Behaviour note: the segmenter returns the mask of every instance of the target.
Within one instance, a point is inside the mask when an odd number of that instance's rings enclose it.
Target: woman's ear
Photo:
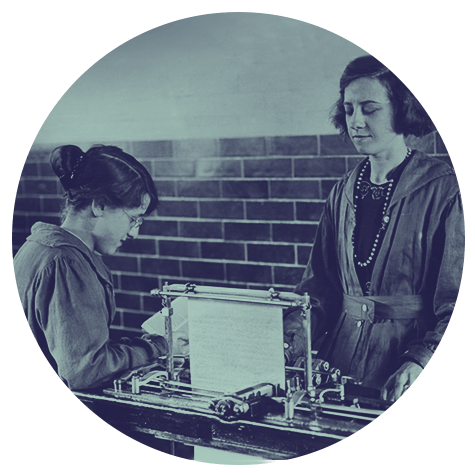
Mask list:
[[[95,218],[96,217],[100,217],[102,216],[104,212],[105,206],[104,204],[95,200],[94,199],[91,205],[92,212]]]

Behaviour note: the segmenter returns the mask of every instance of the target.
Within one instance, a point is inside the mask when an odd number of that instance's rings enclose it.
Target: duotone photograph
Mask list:
[[[91,411],[122,436],[191,464],[252,465],[295,459],[328,448],[359,432],[404,398],[435,353],[448,326],[458,296],[464,258],[464,218],[457,176],[443,138],[423,105],[385,61],[326,29],[294,19],[261,13],[218,13],[187,18],[154,28],[116,47],[82,74],[53,107],[32,144],[19,180],[13,219],[13,263],[19,299],[32,334],[44,357],[44,365]]]

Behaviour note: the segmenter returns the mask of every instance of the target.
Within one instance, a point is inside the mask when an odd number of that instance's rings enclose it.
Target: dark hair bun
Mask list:
[[[150,174],[144,165],[118,147],[105,145],[94,145],[85,152],[75,145],[63,145],[53,150],[50,157],[50,164],[65,190],[65,204],[63,218],[71,209],[76,213],[84,210],[91,205],[94,200],[100,204],[114,209],[121,208],[134,208],[143,206],[145,195],[150,196],[150,201],[144,214],[150,214],[156,207],[158,203],[158,197],[154,182]]]
[[[84,153],[78,146],[72,145],[65,145],[55,148],[52,152],[50,158],[50,163],[54,172],[58,177],[65,191],[67,191],[74,187],[74,180],[78,166],[83,158]]]

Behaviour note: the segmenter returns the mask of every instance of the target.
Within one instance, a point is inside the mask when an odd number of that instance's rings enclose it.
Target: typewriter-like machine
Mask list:
[[[353,434],[379,416],[389,405],[370,390],[321,359],[316,351],[312,351],[310,335],[311,303],[308,295],[303,296],[288,292],[265,291],[176,284],[166,284],[162,290],[154,289],[151,294],[162,299],[165,331],[169,352],[155,364],[133,369],[114,381],[113,386],[103,391],[102,397],[128,408],[132,411],[129,422],[136,430],[155,434],[155,437],[197,445],[263,456],[270,459],[290,458],[319,450]],[[232,302],[245,302],[259,305],[300,309],[307,334],[306,354],[289,367],[284,364],[284,345],[282,339],[282,358],[284,383],[264,380],[232,392],[218,391],[204,387],[196,387],[193,383],[192,367],[187,356],[173,354],[172,302],[177,297]],[[223,370],[232,373],[233,366]]]

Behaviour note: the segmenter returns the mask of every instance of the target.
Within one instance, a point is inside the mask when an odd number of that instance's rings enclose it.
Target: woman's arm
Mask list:
[[[445,215],[445,222],[443,228],[443,237],[438,244],[434,245],[439,249],[434,249],[433,266],[435,276],[432,293],[433,297],[433,307],[437,322],[434,329],[426,333],[422,340],[412,342],[403,357],[409,360],[413,360],[423,367],[425,367],[444,334],[453,312],[461,281],[464,255],[464,221],[460,193],[456,194],[447,207]]]
[[[435,315],[438,320],[433,330],[427,332],[422,339],[410,343],[408,349],[401,357],[402,365],[400,369],[390,377],[382,390],[381,395],[383,399],[394,400],[398,399],[405,389],[411,385],[429,361],[441,340],[444,334],[451,317],[459,290],[462,273],[464,250],[464,221],[460,193],[457,193],[447,206],[443,228],[443,239],[434,244],[436,248],[433,257],[435,271],[434,288],[431,293],[433,297],[433,306]]]
[[[312,307],[311,327],[312,343],[316,342],[331,326],[335,316],[341,307],[342,293],[339,286],[337,261],[330,215],[331,211],[330,199],[329,199],[320,220],[309,260],[301,282],[295,287],[295,292],[302,295],[306,293],[310,296]],[[298,357],[303,355],[306,347],[306,333],[301,312],[295,310],[284,313],[284,342],[286,358],[290,363],[295,361]]]
[[[127,369],[149,363],[166,351],[166,344],[163,338],[150,341],[136,338],[128,345],[115,342],[109,339],[109,330],[111,315],[114,308],[112,288],[106,289],[108,284],[101,282],[88,263],[68,258],[57,258],[38,277],[38,285],[34,296],[35,302],[36,319],[45,336],[49,350],[57,364],[58,373],[71,389],[84,389],[101,385]]]

